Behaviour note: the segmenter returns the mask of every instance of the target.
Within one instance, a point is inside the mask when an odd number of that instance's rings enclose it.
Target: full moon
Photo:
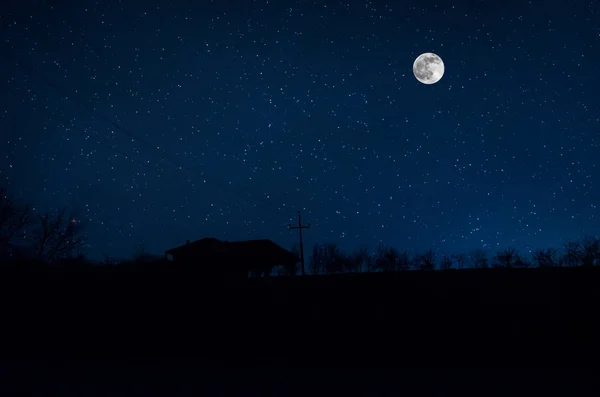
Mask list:
[[[413,65],[413,72],[416,79],[422,83],[430,85],[436,83],[442,78],[445,69],[443,61],[439,56],[433,53],[423,53],[416,58]]]

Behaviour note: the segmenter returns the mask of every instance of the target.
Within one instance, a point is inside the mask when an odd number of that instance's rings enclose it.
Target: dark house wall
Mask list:
[[[202,239],[168,251],[166,253],[172,255],[174,265],[205,274],[227,274],[234,275],[263,274],[269,274],[273,267],[281,265],[289,267],[297,262],[296,256],[270,240],[256,240],[233,242],[221,242],[215,239]]]

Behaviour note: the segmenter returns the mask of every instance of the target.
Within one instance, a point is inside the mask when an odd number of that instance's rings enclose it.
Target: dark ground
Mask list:
[[[201,275],[158,272],[151,274],[99,273],[83,272],[43,273],[38,271],[4,272],[0,281],[3,336],[1,340],[4,375],[14,371],[46,374],[77,374],[71,378],[100,377],[99,383],[108,384],[122,375],[127,379],[161,380],[188,373],[191,379],[207,379],[204,391],[226,396],[225,389],[242,385],[244,375],[253,385],[281,383],[283,390],[291,383],[306,386],[317,375],[303,376],[298,370],[278,372],[274,370],[295,367],[345,368],[346,385],[361,378],[350,376],[353,368],[411,367],[389,376],[378,369],[379,376],[418,385],[435,387],[466,374],[465,387],[472,386],[489,375],[499,375],[497,369],[474,375],[479,370],[465,369],[450,377],[451,371],[417,370],[421,367],[499,368],[504,367],[573,368],[598,366],[600,268],[556,269],[507,269],[422,272],[384,273],[249,280],[243,283],[197,282]],[[530,380],[538,374],[549,384],[587,371],[560,370],[561,377],[551,379],[552,370],[523,370]],[[245,370],[236,377],[234,368],[265,368],[254,375]],[[501,383],[487,384],[488,391],[497,389]],[[218,381],[227,372],[230,381]],[[324,374],[330,378],[336,373],[331,370]]]

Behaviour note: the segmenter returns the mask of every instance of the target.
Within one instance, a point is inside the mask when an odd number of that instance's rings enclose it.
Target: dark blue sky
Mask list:
[[[417,251],[432,247],[444,252],[513,246],[525,253],[530,248],[560,246],[564,240],[599,233],[600,159],[600,3],[579,1],[496,1],[418,2],[242,1],[36,1],[2,2],[1,15],[0,110],[0,184],[41,209],[65,206],[78,210],[87,230],[90,256],[130,257],[142,244],[154,253],[209,235],[222,239],[270,238],[289,249],[298,236],[287,228],[299,207],[312,228],[306,232],[307,252],[315,241],[336,241],[345,249],[384,243]],[[445,76],[433,86],[419,83],[412,74],[413,60],[423,52],[436,52],[445,62]]]

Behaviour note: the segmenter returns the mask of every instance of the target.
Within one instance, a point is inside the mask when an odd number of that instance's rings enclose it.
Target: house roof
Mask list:
[[[186,244],[173,248],[164,252],[167,254],[183,254],[187,252],[203,252],[208,253],[212,252],[215,253],[223,250],[225,243],[215,238],[202,238],[204,239],[197,240],[193,242],[187,242]]]
[[[181,246],[165,251],[166,254],[179,255],[185,255],[187,254],[195,256],[202,255],[226,255],[232,257],[259,258],[265,258],[267,257],[280,259],[286,261],[295,259],[295,254],[285,249],[274,242],[268,239],[251,240],[231,242],[225,241],[221,241],[215,238],[205,238],[193,242],[189,242]]]
[[[228,252],[232,252],[234,256],[237,254],[245,256],[260,257],[270,256],[271,257],[288,257],[294,254],[268,239],[262,239],[258,240],[251,240],[232,242],[225,242],[225,246]]]

